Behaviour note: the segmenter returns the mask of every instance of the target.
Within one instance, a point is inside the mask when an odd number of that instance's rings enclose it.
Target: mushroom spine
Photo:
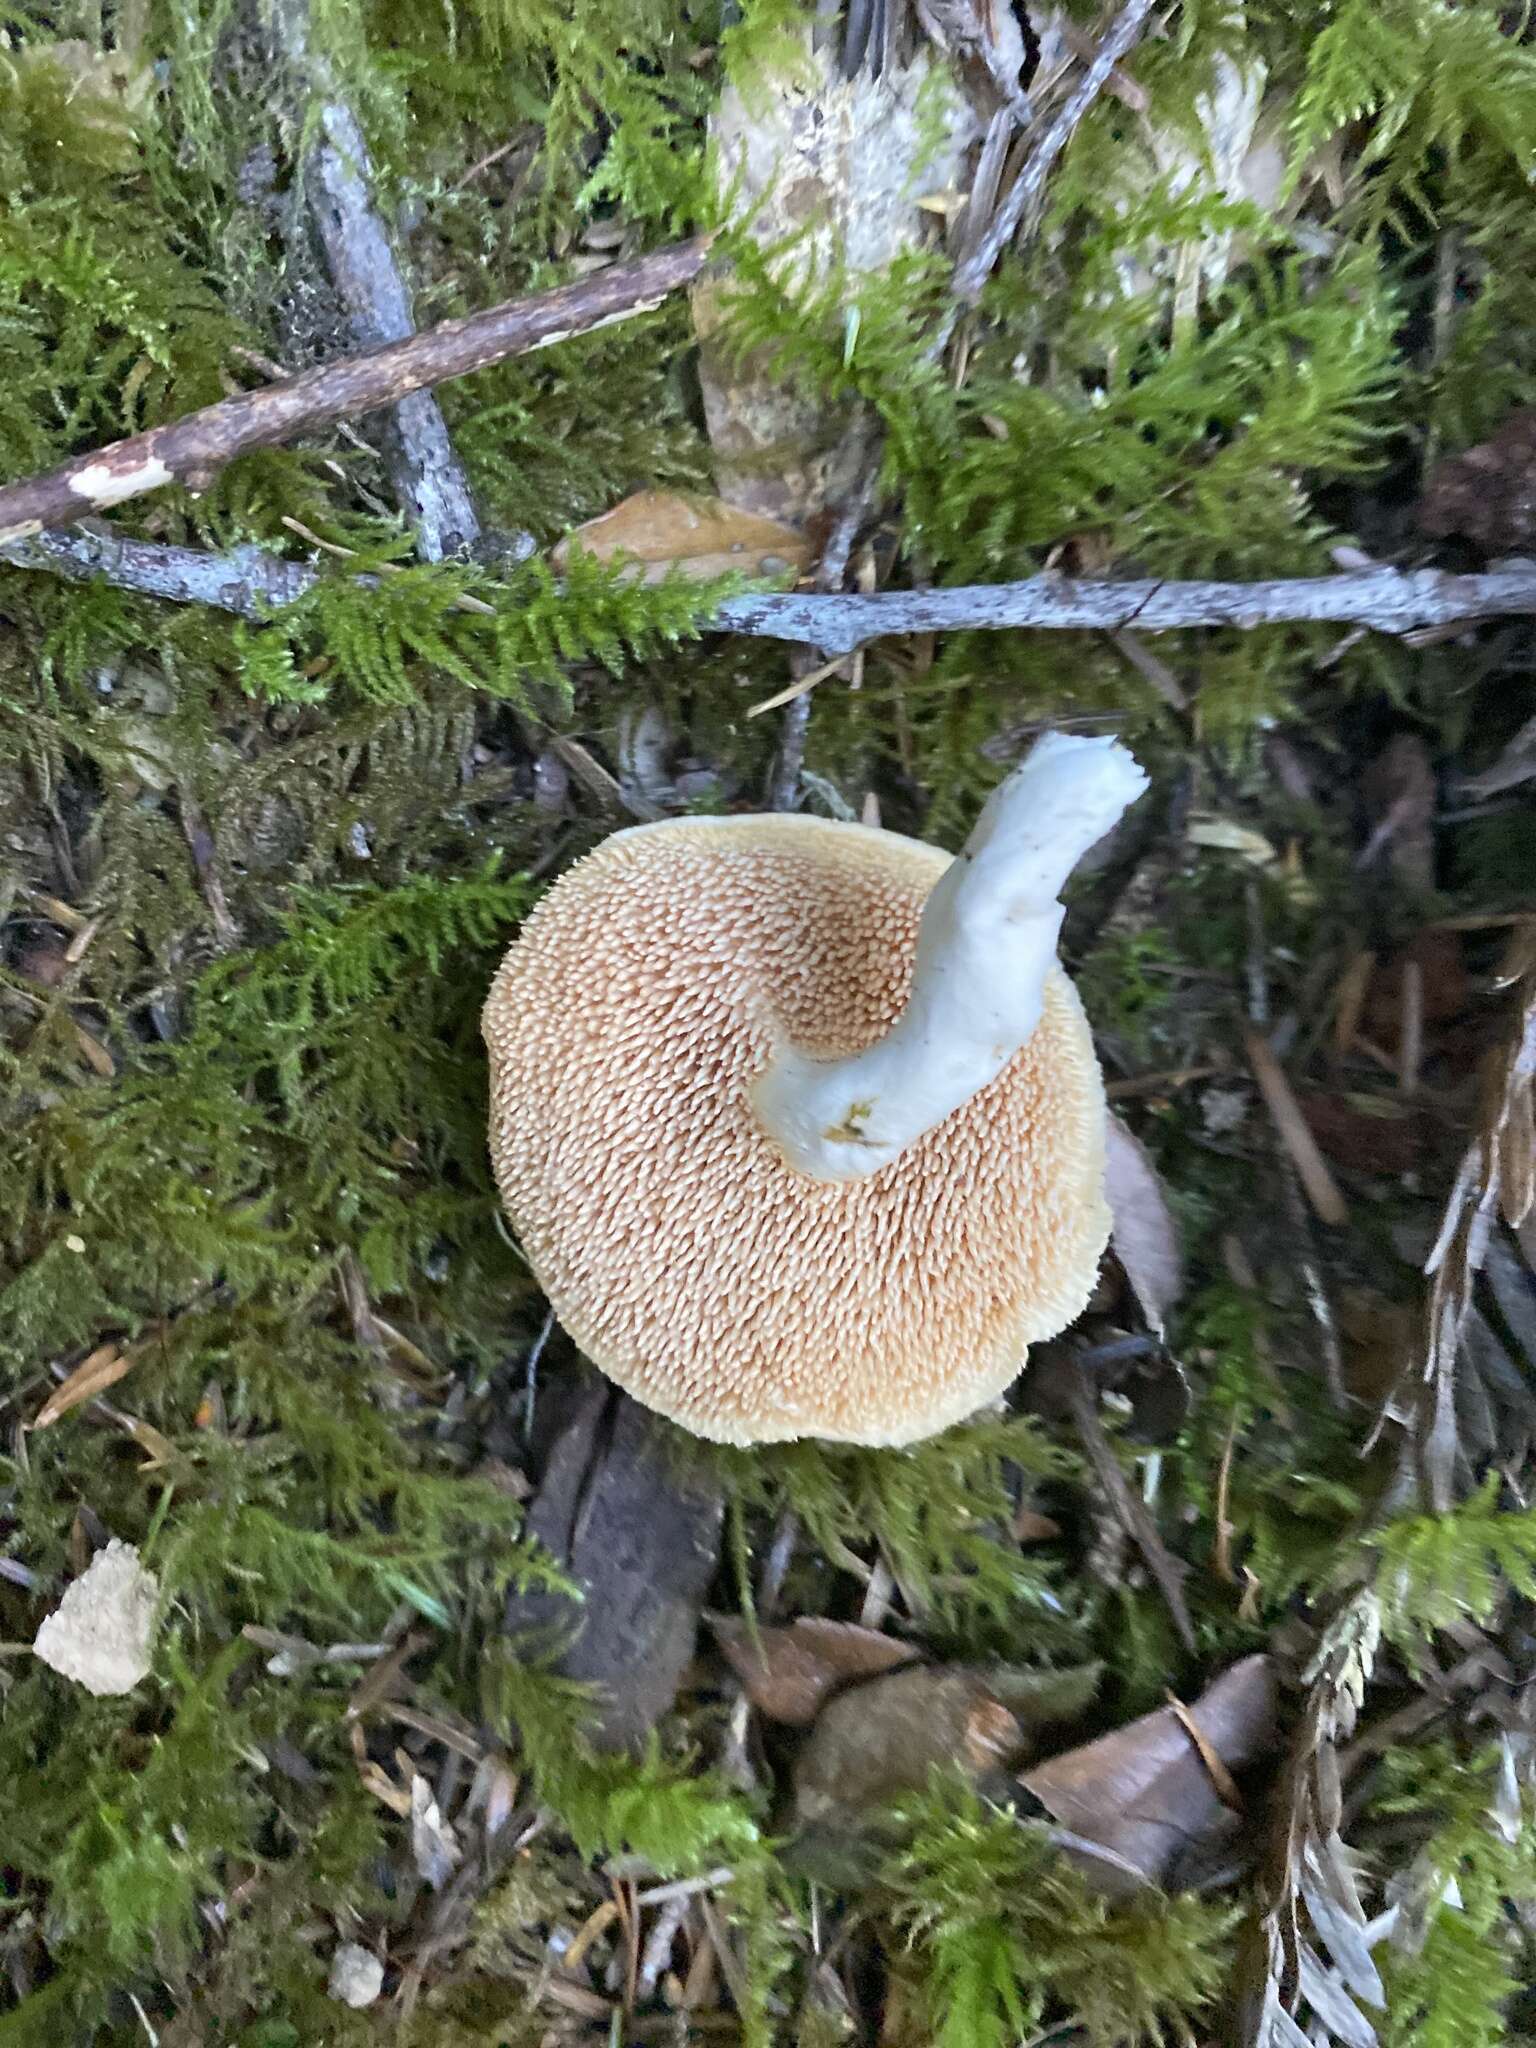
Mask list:
[[[887,1035],[859,1053],[831,1060],[812,1057],[787,1044],[777,1048],[750,1090],[755,1116],[794,1169],[822,1182],[856,1180],[877,1172],[974,1096],[1026,1045],[1038,1025],[1064,913],[1058,897],[1075,865],[1146,789],[1148,777],[1118,741],[1049,732],[990,797],[963,849],[935,886],[922,912],[909,1001]]]

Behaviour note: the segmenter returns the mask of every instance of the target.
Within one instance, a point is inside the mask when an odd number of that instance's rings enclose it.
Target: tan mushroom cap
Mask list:
[[[483,1014],[492,1083],[491,1152],[512,1226],[560,1321],[583,1351],[632,1396],[702,1437],[740,1444],[809,1436],[891,1446],[933,1434],[994,1398],[1021,1370],[1029,1344],[1062,1330],[1085,1306],[1110,1227],[1103,1189],[1106,1110],[1098,1063],[1077,995],[1058,966],[1049,973],[1042,1022],[995,1079],[881,1170],[859,1181],[823,1182],[792,1171],[754,1118],[746,1091],[783,1038],[821,1057],[857,1052],[886,1033],[906,1003],[922,904],[951,857],[901,835],[795,815],[662,822],[616,833],[565,874],[538,904],[499,968]]]

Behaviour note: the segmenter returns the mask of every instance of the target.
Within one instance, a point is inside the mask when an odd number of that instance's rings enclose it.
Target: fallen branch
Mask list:
[[[940,631],[1063,630],[1155,632],[1191,628],[1234,627],[1246,630],[1297,623],[1355,624],[1392,634],[1430,625],[1468,624],[1499,616],[1536,614],[1535,561],[1478,575],[1383,568],[1267,583],[1077,580],[1046,574],[1015,583],[872,594],[768,593],[727,599],[713,615],[712,630],[812,645],[838,659],[881,637]],[[0,562],[81,582],[98,576],[116,587],[174,602],[203,604],[254,619],[296,601],[314,587],[322,573],[310,564],[284,560],[249,544],[221,555],[77,528],[0,544]]]
[[[64,532],[45,532],[0,546],[0,560],[10,566],[78,582],[101,580],[119,589],[180,604],[198,604],[254,620],[299,600],[320,580],[321,570],[309,564],[285,560],[249,543],[221,555],[76,527]],[[368,577],[357,580],[366,585],[378,579]]]
[[[414,392],[655,308],[699,274],[711,242],[706,235],[550,290],[511,301],[367,352],[317,367],[283,382],[233,396],[184,418],[73,459],[52,472],[0,488],[0,544],[26,538],[175,482],[201,491],[233,457],[254,448],[281,444],[304,432],[396,404]]]
[[[848,653],[882,636],[966,630],[1084,630],[1146,633],[1193,627],[1256,627],[1309,622],[1356,624],[1391,633],[1504,615],[1536,613],[1536,561],[1477,575],[1454,575],[1431,569],[1401,571],[1384,567],[1315,578],[1253,583],[1074,580],[1048,573],[1014,583],[864,594],[783,593],[729,599],[715,613],[715,628],[744,635],[809,643],[829,656]]]

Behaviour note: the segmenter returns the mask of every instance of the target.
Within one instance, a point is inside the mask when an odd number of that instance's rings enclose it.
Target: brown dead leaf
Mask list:
[[[1421,1111],[1388,1097],[1310,1090],[1297,1092],[1304,1120],[1324,1155],[1352,1170],[1394,1177],[1410,1171],[1422,1160],[1428,1131],[1427,1120]]]
[[[1030,1507],[1021,1505],[1015,1512],[1011,1525],[1012,1535],[1022,1545],[1026,1545],[1054,1540],[1062,1534],[1061,1524],[1052,1518]]]
[[[1442,1026],[1464,1015],[1472,1003],[1474,991],[1459,932],[1442,926],[1431,926],[1418,931],[1408,945],[1384,961],[1370,979],[1363,1008],[1363,1026],[1373,1040],[1388,1049],[1395,1048],[1402,1028],[1404,975],[1416,967],[1420,981],[1423,1023],[1427,1026]]]
[[[1167,1706],[1082,1747],[1057,1756],[1023,1774],[1019,1782],[1073,1838],[1065,1847],[1091,1884],[1115,1897],[1136,1889],[1138,1882],[1165,1885],[1195,1858],[1220,1846],[1239,1827],[1179,1711]],[[1229,1773],[1239,1772],[1273,1752],[1278,1732],[1278,1691],[1271,1659],[1255,1654],[1230,1668],[1185,1712]]]
[[[642,490],[565,537],[552,552],[552,565],[561,572],[569,567],[573,551],[588,553],[604,563],[624,559],[633,562],[638,580],[653,584],[673,570],[702,581],[736,570],[755,577],[800,573],[810,560],[807,542],[791,525],[736,507],[721,499]]]
[[[829,1694],[852,1681],[870,1678],[914,1660],[918,1653],[909,1645],[873,1629],[827,1619],[810,1618],[760,1630],[755,1639],[744,1622],[734,1617],[717,1617],[710,1622],[722,1653],[742,1682],[752,1703],[768,1718],[791,1726],[809,1727]]]
[[[17,952],[13,961],[14,971],[39,988],[57,987],[67,973],[69,965],[66,948],[56,934],[43,934],[26,941]]]
[[[1175,1695],[1169,1694],[1168,1703],[1198,1751],[1215,1789],[1224,1806],[1239,1814],[1245,1811],[1245,1804],[1240,1791],[1225,1763],[1210,1741],[1187,1705]]]
[[[1459,534],[1506,555],[1536,542],[1536,407],[1513,412],[1489,440],[1440,463],[1432,473],[1418,510],[1418,523],[1422,531],[1438,537]]]
[[[99,1395],[126,1375],[135,1361],[132,1354],[122,1351],[116,1343],[110,1341],[97,1347],[57,1386],[38,1411],[29,1426],[35,1432],[49,1427],[76,1406]]]
[[[1345,1383],[1350,1395],[1379,1411],[1402,1372],[1404,1361],[1414,1353],[1421,1313],[1416,1303],[1392,1300],[1376,1289],[1359,1286],[1339,1290],[1337,1309],[1343,1348]]]
[[[1118,1117],[1110,1113],[1107,1126],[1106,1193],[1112,1215],[1111,1245],[1149,1326],[1160,1336],[1167,1316],[1183,1292],[1183,1271],[1176,1226],[1158,1172],[1144,1146]]]
[[[1020,1725],[1013,1715],[1000,1701],[989,1696],[978,1699],[966,1716],[960,1756],[968,1769],[978,1776],[1001,1766],[1018,1753],[1021,1739]]]
[[[872,1807],[926,1784],[935,1767],[957,1764],[978,1777],[1037,1748],[1039,1727],[1080,1713],[1099,1682],[1096,1665],[1051,1673],[1001,1667],[908,1666],[838,1694],[821,1711],[795,1769],[795,1808],[801,1824],[853,1826]]]
[[[73,1026],[76,1042],[81,1053],[96,1074],[101,1078],[110,1079],[116,1075],[115,1060],[106,1046],[92,1032],[75,1020]]]

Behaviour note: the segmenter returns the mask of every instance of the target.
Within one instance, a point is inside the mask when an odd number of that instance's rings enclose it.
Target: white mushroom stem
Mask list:
[[[987,1085],[1027,1042],[1038,1024],[1064,913],[1058,897],[1072,869],[1147,786],[1146,774],[1118,742],[1051,732],[992,794],[964,848],[933,889],[921,918],[909,1002],[889,1034],[862,1052],[832,1061],[811,1057],[788,1045],[777,1051],[751,1091],[755,1114],[795,1169],[817,1180],[840,1181],[862,1178],[880,1169]]]

